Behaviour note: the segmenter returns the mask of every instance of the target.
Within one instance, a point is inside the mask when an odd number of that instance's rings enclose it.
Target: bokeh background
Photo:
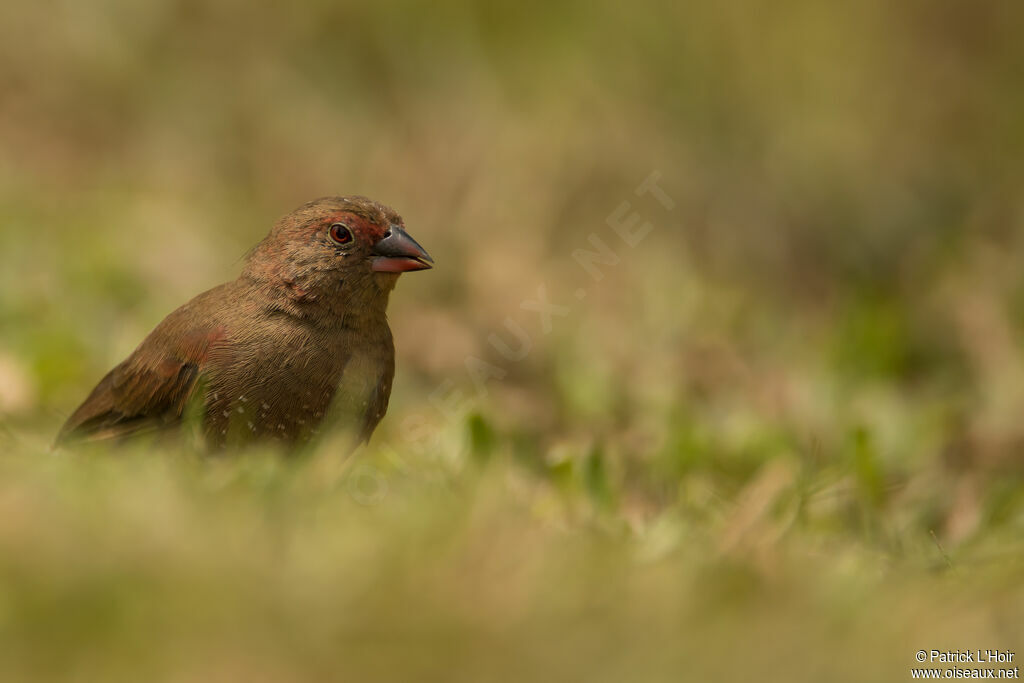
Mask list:
[[[441,680],[907,680],[919,649],[1024,648],[1024,267],[1024,46],[1019,2],[673,2],[293,2],[278,7],[228,0],[6,2],[0,13],[0,670],[3,680],[158,681]],[[347,460],[330,440],[309,459],[258,450],[211,459],[147,448],[77,457],[49,453],[52,435],[89,389],[173,307],[240,272],[242,256],[279,216],[316,195],[362,193],[397,208],[438,268],[402,277],[389,309],[400,365],[390,413],[369,447]],[[572,256],[596,235],[617,255],[598,283]],[[625,201],[652,229],[630,248],[608,225]],[[530,337],[526,358],[509,362],[488,342],[492,333],[515,346],[508,318]],[[541,288],[562,310],[547,330],[528,305]],[[655,172],[673,207],[634,190]]]

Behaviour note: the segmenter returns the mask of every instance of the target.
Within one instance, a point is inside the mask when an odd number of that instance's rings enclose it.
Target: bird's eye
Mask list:
[[[351,231],[347,226],[342,223],[333,223],[329,229],[329,236],[334,243],[341,245],[350,243],[353,239]]]

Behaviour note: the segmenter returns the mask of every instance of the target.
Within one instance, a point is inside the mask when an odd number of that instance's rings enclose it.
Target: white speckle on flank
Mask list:
[[[245,412],[245,411],[244,407],[240,406],[237,408],[237,412],[241,414]]]
[[[265,410],[269,410],[270,409],[270,405],[268,403],[264,402],[263,402],[261,407]]]
[[[247,398],[243,395],[242,394],[239,398],[240,401],[244,403],[247,402]]]
[[[230,411],[226,410],[222,413],[224,417],[229,417],[230,415]]]

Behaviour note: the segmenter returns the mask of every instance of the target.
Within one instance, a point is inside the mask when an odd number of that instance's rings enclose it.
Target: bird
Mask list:
[[[143,434],[180,432],[183,424],[190,424],[204,446],[215,449],[267,440],[290,446],[313,442],[327,421],[351,433],[353,448],[368,440],[387,410],[395,369],[393,337],[385,314],[389,297],[401,273],[432,268],[435,261],[406,231],[402,218],[392,209],[364,196],[322,196],[283,216],[249,253],[240,277],[200,294],[165,317],[125,360],[108,372],[59,430],[54,447],[101,441],[121,441]]]

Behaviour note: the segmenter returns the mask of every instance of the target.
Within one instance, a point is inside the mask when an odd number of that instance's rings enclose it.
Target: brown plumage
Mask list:
[[[394,372],[394,346],[384,310],[400,272],[430,268],[431,258],[404,230],[403,220],[392,210],[362,196],[320,198],[283,217],[251,254],[240,278],[205,292],[166,317],[127,359],[108,373],[61,429],[56,443],[115,438],[178,426],[186,414],[198,413],[206,442],[214,447],[264,438],[293,443],[310,439],[328,415],[362,441],[367,440],[386,411]]]

